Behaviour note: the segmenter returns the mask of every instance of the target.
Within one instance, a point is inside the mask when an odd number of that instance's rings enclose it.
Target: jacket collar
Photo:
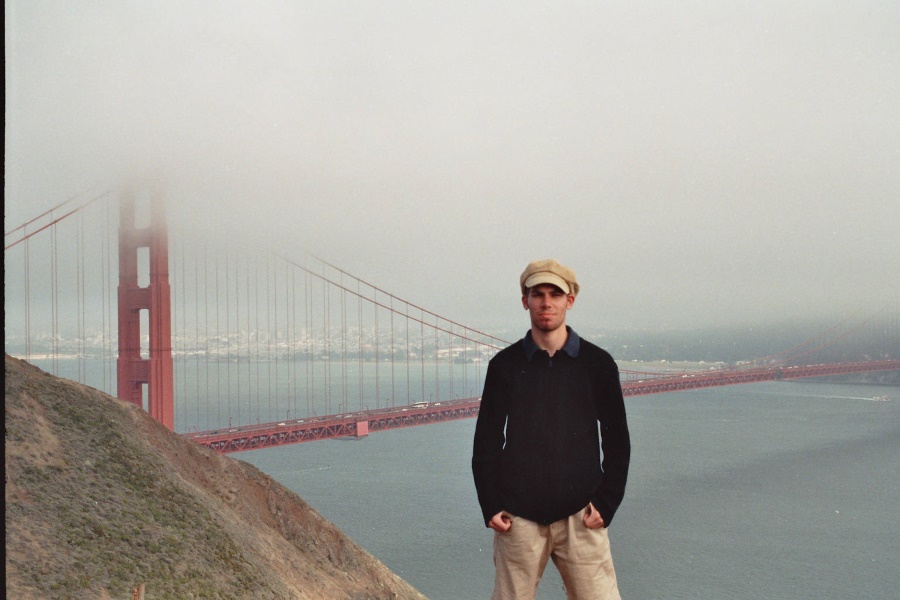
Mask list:
[[[576,332],[570,327],[566,325],[567,335],[567,339],[561,351],[565,353],[572,358],[577,358],[579,353],[580,345],[580,338]],[[528,330],[522,341],[524,349],[529,362],[539,349],[533,340],[531,330]]]

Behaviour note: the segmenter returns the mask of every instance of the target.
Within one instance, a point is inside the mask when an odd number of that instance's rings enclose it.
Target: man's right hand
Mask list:
[[[508,531],[511,526],[511,520],[509,514],[505,512],[499,512],[491,518],[491,519],[488,523],[488,527],[498,532],[502,533]]]

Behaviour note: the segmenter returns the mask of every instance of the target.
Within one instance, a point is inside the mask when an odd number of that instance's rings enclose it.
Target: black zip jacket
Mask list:
[[[568,327],[568,338],[564,347],[551,358],[547,352],[537,348],[529,331],[525,338],[498,353],[489,363],[475,432],[472,465],[475,484],[485,523],[501,510],[546,525],[574,514],[592,502],[608,527],[623,498],[630,458],[630,441],[618,369],[608,352],[581,338]]]

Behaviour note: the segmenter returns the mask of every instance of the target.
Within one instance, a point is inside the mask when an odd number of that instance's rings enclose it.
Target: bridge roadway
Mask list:
[[[477,417],[481,397],[475,397],[428,403],[422,402],[406,406],[315,417],[281,422],[183,434],[189,439],[221,453],[230,453],[332,438],[364,437],[371,432]],[[625,397],[758,382],[798,379],[879,371],[900,370],[900,359],[862,362],[793,366],[776,365],[763,367],[725,369],[684,373],[622,382],[623,393]]]
[[[429,403],[424,402],[405,406],[307,418],[276,423],[235,427],[229,429],[185,434],[187,438],[222,453],[228,453],[332,438],[365,437],[370,432],[469,418],[477,416],[481,397],[475,397]]]

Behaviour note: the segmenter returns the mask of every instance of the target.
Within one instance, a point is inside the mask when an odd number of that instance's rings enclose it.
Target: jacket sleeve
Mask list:
[[[595,388],[598,417],[600,422],[601,445],[603,457],[601,467],[603,474],[602,483],[592,499],[593,504],[599,511],[606,525],[610,524],[624,496],[630,461],[631,445],[618,369],[612,358],[607,355],[601,370],[599,385]]]
[[[475,485],[485,524],[496,514],[504,509],[502,495],[499,488],[502,464],[502,455],[505,442],[505,427],[507,415],[508,387],[503,382],[502,369],[493,358],[488,367],[475,430],[472,464]]]

